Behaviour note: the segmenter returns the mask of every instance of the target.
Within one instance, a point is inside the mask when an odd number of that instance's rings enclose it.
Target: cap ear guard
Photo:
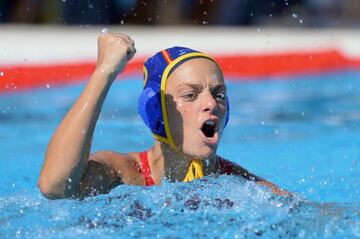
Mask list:
[[[162,115],[161,106],[161,100],[160,91],[156,92],[153,88],[149,87],[146,87],[141,94],[138,101],[138,109],[139,113],[145,124],[149,127],[153,134],[154,134],[158,135],[162,137],[166,137],[166,135],[164,129],[164,123]]]

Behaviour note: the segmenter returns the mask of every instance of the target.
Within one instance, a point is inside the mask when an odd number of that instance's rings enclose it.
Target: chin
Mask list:
[[[194,148],[186,150],[186,149],[183,150],[184,154],[185,154],[193,158],[195,158],[203,160],[208,159],[216,155],[216,146],[215,148],[211,148],[207,146],[201,146],[203,147]]]

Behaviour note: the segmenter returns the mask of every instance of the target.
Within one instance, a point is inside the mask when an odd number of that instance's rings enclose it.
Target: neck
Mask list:
[[[180,153],[167,144],[155,141],[155,146],[150,150],[151,154],[152,162],[154,166],[160,174],[159,176],[173,182],[182,182],[184,179],[188,170],[192,160],[197,158]],[[204,176],[215,173],[218,167],[218,160],[216,154],[206,159],[201,159],[203,162],[203,170]]]

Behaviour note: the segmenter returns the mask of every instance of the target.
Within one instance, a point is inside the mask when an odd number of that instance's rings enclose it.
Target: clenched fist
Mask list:
[[[124,34],[114,33],[102,33],[98,38],[98,52],[96,70],[102,72],[100,73],[109,74],[111,80],[115,79],[117,75],[123,71],[128,61],[132,59],[136,52],[135,45],[134,41],[128,36]]]

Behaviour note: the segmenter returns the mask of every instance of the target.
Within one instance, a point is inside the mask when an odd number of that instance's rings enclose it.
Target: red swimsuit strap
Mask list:
[[[152,177],[151,176],[151,172],[148,160],[148,152],[146,151],[140,153],[141,167],[141,171],[144,177],[146,184],[146,186],[151,186],[155,184]]]

